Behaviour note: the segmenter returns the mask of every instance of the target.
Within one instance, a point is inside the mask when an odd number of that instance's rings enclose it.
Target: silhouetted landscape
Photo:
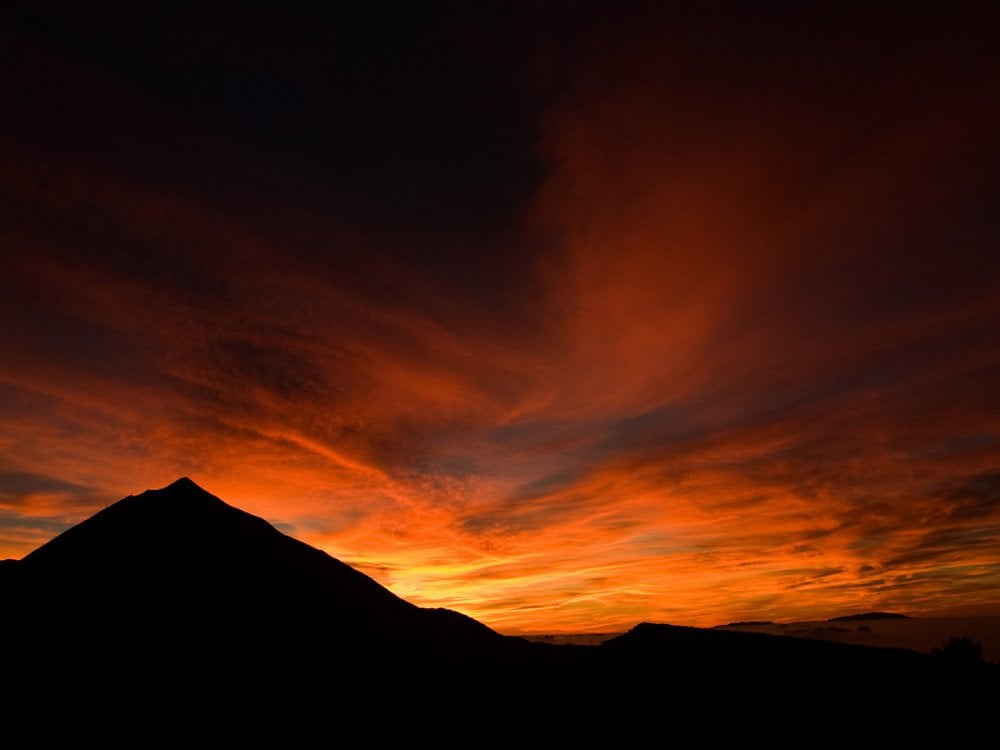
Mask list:
[[[0,565],[5,653],[2,701],[6,745],[94,741],[195,745],[205,742],[281,747],[329,744],[355,746],[424,741],[440,746],[495,747],[664,744],[777,746],[804,745],[974,746],[978,737],[995,738],[1000,682],[996,667],[978,659],[923,654],[741,632],[643,624],[596,647],[545,644],[504,636],[459,613],[412,606],[354,569],[223,502],[185,478],[165,488],[122,499],[18,561]]]

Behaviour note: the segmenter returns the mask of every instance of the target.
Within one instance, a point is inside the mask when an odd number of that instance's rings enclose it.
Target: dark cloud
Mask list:
[[[69,493],[80,494],[93,492],[94,488],[66,481],[60,478],[27,472],[0,471],[0,493],[9,501],[14,501],[25,496],[41,493]]]
[[[883,561],[882,566],[887,569],[915,563],[923,563],[943,559],[960,558],[970,553],[974,554],[979,549],[994,550],[1000,548],[1000,524],[991,527],[977,528],[954,527],[934,529],[925,534],[906,552]]]
[[[462,291],[477,290],[480,302],[507,309],[520,298],[526,259],[507,242],[502,250],[487,238],[503,234],[539,180],[542,166],[534,154],[540,101],[530,77],[534,45],[519,8],[467,8],[461,4],[432,4],[410,9],[367,2],[317,6],[308,10],[250,9],[239,3],[197,7],[74,10],[68,6],[31,3],[14,23],[32,56],[22,62],[45,71],[18,93],[22,111],[15,122],[25,130],[45,122],[42,135],[32,129],[29,138],[45,137],[74,155],[85,154],[126,173],[140,173],[219,207],[245,210],[247,192],[259,191],[278,207],[304,209],[303,218],[320,214],[350,217],[354,223],[379,228],[393,239],[381,247],[416,272]],[[321,262],[336,262],[350,254],[346,248],[324,243],[309,250]],[[57,122],[74,122],[73,133],[64,133]]]
[[[955,522],[972,521],[983,519],[1000,517],[1000,472],[993,471],[981,474],[970,478],[947,494],[947,499],[953,501],[951,506],[947,511],[949,519]]]

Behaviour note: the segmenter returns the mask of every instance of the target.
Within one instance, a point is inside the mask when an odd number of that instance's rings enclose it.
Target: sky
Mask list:
[[[115,500],[189,476],[210,492],[353,565],[415,604],[456,608],[504,632],[614,632],[644,621],[707,626],[738,620],[804,620],[881,609],[920,615],[1000,615],[1000,51],[1000,9],[995,3],[430,3],[412,4],[130,3],[123,7],[45,1],[6,3],[0,21],[4,113],[0,125],[0,557],[18,558]]]

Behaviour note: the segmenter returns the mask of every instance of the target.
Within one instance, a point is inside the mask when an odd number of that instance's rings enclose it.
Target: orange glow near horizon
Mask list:
[[[907,50],[845,89],[813,99],[778,76],[763,82],[682,67],[673,52],[630,38],[605,53],[624,67],[584,64],[541,118],[539,152],[546,174],[517,212],[502,252],[530,259],[503,279],[506,294],[487,299],[479,275],[424,265],[449,236],[403,240],[389,228],[323,216],[251,186],[231,185],[231,205],[204,188],[143,181],[141,175],[7,133],[0,188],[19,199],[6,232],[1,312],[9,326],[0,340],[0,558],[18,558],[112,501],[189,476],[207,490],[363,571],[415,604],[456,608],[504,633],[617,632],[644,620],[708,626],[736,620],[794,620],[875,609],[924,614],[1000,614],[1000,297],[994,207],[983,208],[997,154],[1000,106],[985,82],[998,64],[970,79],[965,58],[947,46]],[[215,133],[188,132],[184,117],[155,108],[148,117],[196,154],[216,148]],[[107,96],[131,107],[153,107],[124,85]],[[460,256],[471,268],[487,253],[485,237]],[[234,147],[235,175],[257,168]],[[941,56],[940,70],[911,75]],[[139,247],[141,260],[113,249]]]

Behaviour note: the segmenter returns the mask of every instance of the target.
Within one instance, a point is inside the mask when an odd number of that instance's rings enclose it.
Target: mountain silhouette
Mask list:
[[[164,488],[128,497],[108,507],[27,555],[17,566],[22,585],[34,592],[35,604],[62,618],[70,613],[93,620],[113,607],[128,626],[170,631],[182,627],[192,611],[197,611],[201,630],[224,627],[230,635],[269,627],[273,631],[293,622],[334,638],[364,633],[369,640],[375,633],[398,640],[429,638],[458,641],[500,639],[498,634],[472,619],[446,610],[421,609],[399,598],[372,579],[323,552],[279,532],[262,519],[227,504],[185,477]]]
[[[506,637],[459,613],[413,606],[345,564],[181,479],[165,488],[130,496],[106,508],[21,559],[0,564],[0,641],[4,646],[0,692],[0,726],[5,746],[118,745],[278,747],[424,745],[440,747],[721,746],[743,745],[841,747],[847,745],[975,746],[976,737],[996,735],[1000,680],[995,669],[898,649],[880,649],[743,632],[643,624],[598,646],[560,646]]]

